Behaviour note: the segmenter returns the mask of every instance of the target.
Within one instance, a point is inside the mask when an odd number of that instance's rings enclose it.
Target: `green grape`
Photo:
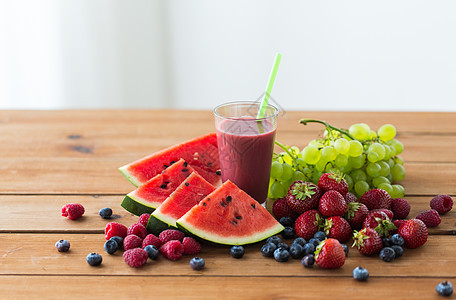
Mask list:
[[[380,175],[383,176],[387,176],[390,172],[390,168],[389,164],[385,161],[381,161],[377,163],[379,164],[381,168]]]
[[[361,155],[353,157],[350,157],[349,161],[353,169],[358,169],[364,166],[365,162],[365,158],[364,155],[361,154]]]
[[[299,152],[300,154],[300,150],[299,147],[295,146],[292,146],[291,149],[293,154],[298,155]]]
[[[405,169],[402,165],[398,164],[395,164],[391,170],[391,176],[392,174],[393,181],[397,182],[403,180],[405,176]]]
[[[396,150],[393,146],[385,144],[384,147],[388,147],[390,150],[390,157],[392,157],[396,155]]]
[[[283,152],[282,151],[281,156],[283,163],[286,163],[290,165],[293,163],[293,160],[291,156],[290,156],[285,152]]]
[[[306,181],[307,179],[304,173],[300,171],[295,171],[292,177],[292,182],[296,181],[297,180],[302,180]]]
[[[352,177],[350,175],[346,174],[345,173],[344,178],[345,180],[348,185],[350,191],[351,189],[352,191],[354,183]]]
[[[354,137],[355,139],[360,140],[364,140],[368,138],[370,133],[370,128],[368,129],[362,124],[354,124],[350,126],[349,131],[350,135]]]
[[[318,171],[314,171],[312,175],[312,178],[311,179],[313,183],[318,185],[318,182],[320,178],[323,173],[324,172]]]
[[[371,130],[370,130],[369,134],[369,138],[367,139],[373,140],[377,138],[377,133],[375,131]]]
[[[387,144],[391,146],[395,149],[395,155],[401,154],[404,148],[403,144],[399,141],[395,139],[393,139],[387,142]]]
[[[358,196],[362,196],[365,193],[370,189],[369,184],[365,181],[356,181],[354,185],[354,189],[356,193]]]
[[[365,128],[369,133],[371,130],[368,124],[364,123],[362,123],[358,124]]]
[[[376,177],[380,175],[381,170],[381,166],[379,164],[375,163],[368,163],[366,168],[366,172],[369,176],[374,177]]]
[[[393,195],[391,195],[393,198],[403,198],[405,194],[405,191],[402,185],[397,184],[393,184],[392,186],[393,190]],[[394,197],[393,196],[394,194]]]
[[[374,163],[378,161],[379,160],[379,156],[378,156],[377,152],[371,151],[367,154],[368,161]]]
[[[355,140],[351,140],[350,142],[349,140],[350,147],[348,152],[349,156],[355,157],[361,155],[363,152],[363,148],[362,144],[359,141]]]
[[[325,146],[321,151],[321,159],[323,159],[329,162],[330,161],[334,161],[337,156],[337,152],[334,148],[333,146]]]
[[[291,179],[293,175],[294,171],[292,167],[287,163],[283,163],[282,166],[283,170],[281,179],[284,181],[287,181]]]
[[[393,180],[393,178],[390,172],[386,177],[391,183]]]
[[[382,125],[378,130],[378,135],[381,140],[386,141],[393,140],[396,135],[396,127],[390,124],[384,124],[386,125]]]
[[[281,162],[275,161],[271,163],[271,170],[270,177],[273,178],[280,178],[282,177],[283,169]]]
[[[316,170],[321,171],[319,172],[323,172],[324,171],[326,166],[328,162],[322,159],[320,160],[319,160],[315,166]]]
[[[351,172],[352,170],[351,164],[347,163],[347,165],[339,168],[344,174],[347,174]]]
[[[321,156],[321,154],[319,148],[315,145],[309,145],[305,147],[302,152],[302,157],[307,165],[308,164],[314,165],[320,160]]]
[[[383,189],[384,190],[391,196],[392,192],[393,194],[393,189],[391,185],[387,183],[380,183],[378,186],[379,189]]]
[[[299,167],[303,167],[305,165],[305,161],[301,158],[297,158],[296,161],[297,166]]]
[[[383,145],[384,149],[385,149],[385,153],[384,160],[387,160],[391,158],[392,157],[391,152],[392,154],[391,147],[387,145]]]
[[[277,181],[274,181],[270,189],[271,197],[275,199],[284,197],[287,191],[286,190],[284,186],[284,185]]]
[[[399,156],[396,156],[394,160],[396,164],[398,164],[403,165],[404,163],[403,159]]]
[[[390,168],[391,169],[394,165],[395,164],[393,159],[391,157],[387,162]]]
[[[376,142],[376,143],[371,144],[368,149],[368,152],[376,152],[378,156],[378,160],[383,160],[383,159],[385,156],[385,150],[383,146],[379,143]]]
[[[348,163],[348,157],[346,155],[342,154],[338,154],[334,161],[335,161],[335,165],[340,168],[346,166]]]
[[[345,154],[347,154],[350,148],[350,145],[348,140],[344,138],[338,138],[334,143],[334,147],[338,153]]]
[[[307,167],[302,169],[302,173],[303,173],[307,176],[305,177],[310,177],[312,174],[312,169],[311,169]]]
[[[372,181],[373,186],[378,188],[379,184],[383,183],[387,183],[390,184],[390,182],[386,177],[382,176],[380,176],[373,178]]]
[[[362,170],[360,169],[359,169],[352,171],[350,174],[354,182],[363,181],[367,181],[367,177],[366,173]]]

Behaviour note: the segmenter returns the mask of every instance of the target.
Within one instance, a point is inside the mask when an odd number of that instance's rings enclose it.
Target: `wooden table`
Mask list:
[[[263,257],[259,251],[260,245],[247,246],[244,258],[238,260],[230,257],[228,248],[205,245],[200,255],[207,261],[204,271],[193,271],[189,266],[190,256],[174,262],[161,258],[139,269],[131,268],[124,263],[120,252],[109,256],[103,249],[104,239],[103,230],[107,221],[98,217],[98,209],[110,206],[118,216],[117,221],[127,225],[134,223],[138,219],[121,208],[120,203],[124,195],[132,190],[133,186],[123,178],[117,168],[129,162],[162,148],[214,130],[212,112],[160,110],[152,111],[0,111],[0,299],[38,298],[43,299],[81,298],[164,298],[179,299],[202,298],[246,298],[261,299],[284,298],[327,298],[331,296],[371,299],[388,297],[394,299],[438,298],[434,287],[443,280],[449,280],[456,284],[456,214],[454,210],[443,217],[440,226],[431,230],[428,242],[419,249],[407,250],[402,258],[387,264],[378,258],[361,256],[355,249],[351,249],[345,265],[339,270],[304,269],[298,260],[281,263]],[[430,199],[435,195],[444,193],[456,196],[456,113],[305,112],[288,112],[280,117],[277,140],[302,147],[324,129],[318,123],[307,126],[298,125],[300,118],[318,118],[340,127],[346,127],[357,122],[364,122],[376,129],[384,123],[394,123],[398,130],[398,139],[405,144],[404,158],[407,175],[403,183],[406,190],[406,197],[412,204],[411,217],[428,208]],[[65,203],[79,202],[87,208],[84,217],[75,222],[60,216],[60,210]],[[352,270],[358,265],[366,267],[371,272],[368,282],[357,282],[352,277]],[[90,267],[85,261],[86,254],[94,251],[103,255],[103,264],[99,267]],[[72,249],[67,253],[58,253],[53,244],[60,239],[68,239]]]

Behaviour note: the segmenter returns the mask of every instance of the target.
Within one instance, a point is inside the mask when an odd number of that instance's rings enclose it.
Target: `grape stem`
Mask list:
[[[295,159],[295,156],[290,153],[287,146],[284,145],[277,141],[275,141],[276,146],[277,145],[285,151],[291,158]]]
[[[353,140],[357,140],[354,137],[349,134],[347,130],[344,130],[340,128],[335,127],[324,121],[311,119],[301,119],[300,122],[301,124],[306,125],[308,124],[306,123],[318,123],[323,124],[328,130],[328,128],[336,131],[341,133],[341,134],[345,135],[351,139]]]

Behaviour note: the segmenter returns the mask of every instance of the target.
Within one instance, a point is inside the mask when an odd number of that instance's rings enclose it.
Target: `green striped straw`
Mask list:
[[[259,110],[257,115],[257,119],[260,119],[264,117],[267,106],[272,89],[278,70],[282,56],[282,54],[278,53],[277,52],[275,59],[274,64],[269,77],[267,87]]]

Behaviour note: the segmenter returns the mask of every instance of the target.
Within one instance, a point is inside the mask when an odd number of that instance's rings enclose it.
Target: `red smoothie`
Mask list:
[[[230,180],[256,200],[262,204],[267,198],[268,188],[270,174],[271,160],[273,155],[274,141],[276,129],[275,126],[265,119],[260,123],[250,118],[240,118],[238,119],[229,119],[221,121],[217,127],[217,137],[221,168],[222,172],[222,181]],[[263,125],[262,133],[259,132],[259,128]]]

